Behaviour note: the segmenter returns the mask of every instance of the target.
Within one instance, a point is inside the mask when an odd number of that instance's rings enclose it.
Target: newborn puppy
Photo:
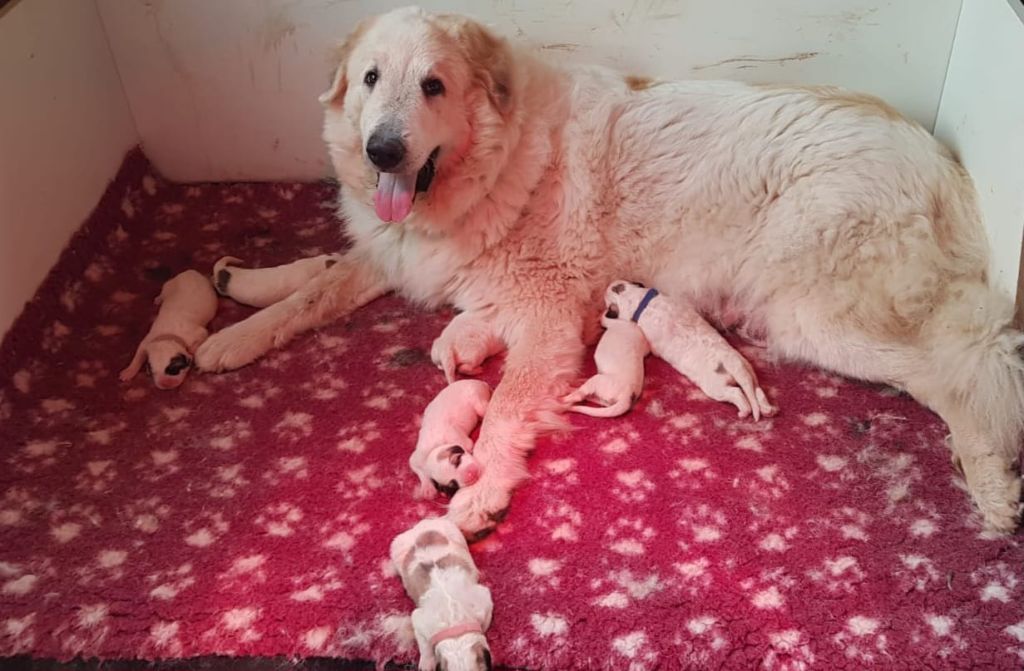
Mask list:
[[[417,498],[426,498],[439,491],[451,497],[461,487],[473,484],[480,477],[480,468],[472,455],[473,443],[469,436],[485,413],[490,397],[490,387],[486,382],[475,380],[459,380],[447,386],[426,406],[416,446],[409,460],[410,467],[419,478],[419,485],[415,494]]]
[[[432,345],[431,358],[434,364],[443,371],[447,382],[451,383],[455,381],[457,372],[467,375],[475,375],[480,373],[482,363],[488,358],[504,351],[505,345],[493,328],[486,316],[480,312],[462,312],[452,319]]]
[[[416,606],[411,617],[420,657],[418,668],[422,671],[491,671],[492,662],[485,634],[490,625],[493,606],[490,590],[478,583],[478,573],[463,535],[455,524],[444,518],[423,519],[413,527],[394,538],[390,548],[390,558],[393,568],[401,578],[405,590]]]
[[[622,318],[614,308],[609,307],[601,321],[606,330],[597,345],[594,356],[598,372],[584,383],[579,389],[565,397],[564,401],[573,404],[568,410],[597,417],[612,417],[621,415],[631,409],[642,392],[644,380],[644,359],[650,351],[650,347],[640,327],[634,322]],[[586,399],[593,399],[607,406],[600,408],[579,404]]]
[[[218,293],[246,305],[261,308],[277,303],[293,293],[322,271],[338,262],[341,254],[328,254],[298,260],[291,263],[274,267],[251,269],[242,268],[232,264],[243,263],[240,259],[230,256],[221,258],[214,266],[212,278]]]
[[[194,270],[187,270],[165,283],[155,303],[161,306],[157,316],[150,330],[139,345],[131,362],[120,374],[121,381],[128,381],[136,375],[144,364],[149,368],[156,386],[160,389],[174,389],[183,382],[192,363],[192,355],[197,347],[206,339],[208,333],[205,327],[216,313],[218,301],[210,282],[200,273]]]
[[[621,319],[630,319],[638,324],[650,344],[651,351],[693,382],[710,398],[731,403],[737,408],[740,418],[752,414],[755,420],[775,414],[777,409],[771,405],[759,385],[753,368],[692,306],[680,301],[673,301],[640,284],[621,280],[610,283],[605,295],[606,305],[618,312]]]

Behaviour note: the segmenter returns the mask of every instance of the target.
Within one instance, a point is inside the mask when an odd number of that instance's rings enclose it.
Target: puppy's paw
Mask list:
[[[196,368],[206,372],[220,372],[240,368],[253,362],[272,348],[274,344],[273,332],[253,328],[245,321],[231,326],[209,337],[196,351],[194,361]]]
[[[495,484],[485,477],[473,485],[460,489],[452,499],[446,517],[458,526],[470,543],[484,538],[494,531],[507,514],[511,498],[511,491]]]
[[[231,297],[230,290],[232,275],[232,266],[243,262],[236,257],[226,256],[218,260],[215,264],[213,269],[212,278],[213,284],[218,294],[222,296]]]

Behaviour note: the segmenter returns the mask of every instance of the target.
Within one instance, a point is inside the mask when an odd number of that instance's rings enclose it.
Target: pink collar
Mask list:
[[[448,627],[434,634],[429,641],[432,648],[437,646],[442,641],[454,638],[470,633],[474,633],[483,634],[483,631],[479,623],[473,622],[466,622]]]

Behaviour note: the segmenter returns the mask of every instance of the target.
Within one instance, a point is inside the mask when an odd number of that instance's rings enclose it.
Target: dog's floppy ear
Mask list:
[[[340,104],[346,93],[348,84],[346,70],[351,53],[360,39],[370,26],[370,18],[360,21],[333,54],[334,72],[331,83],[327,91],[321,94],[318,99],[320,103],[326,106]]]
[[[458,43],[476,81],[486,92],[493,107],[505,118],[511,111],[513,106],[512,58],[505,40],[495,35],[475,21],[454,15],[438,15],[436,19],[438,24]]]

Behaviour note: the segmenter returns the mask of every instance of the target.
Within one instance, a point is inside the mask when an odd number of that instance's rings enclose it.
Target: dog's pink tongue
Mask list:
[[[411,210],[414,196],[417,175],[415,173],[408,175],[389,173],[380,173],[377,190],[374,196],[375,209],[378,216],[383,222],[401,222],[407,217]]]

